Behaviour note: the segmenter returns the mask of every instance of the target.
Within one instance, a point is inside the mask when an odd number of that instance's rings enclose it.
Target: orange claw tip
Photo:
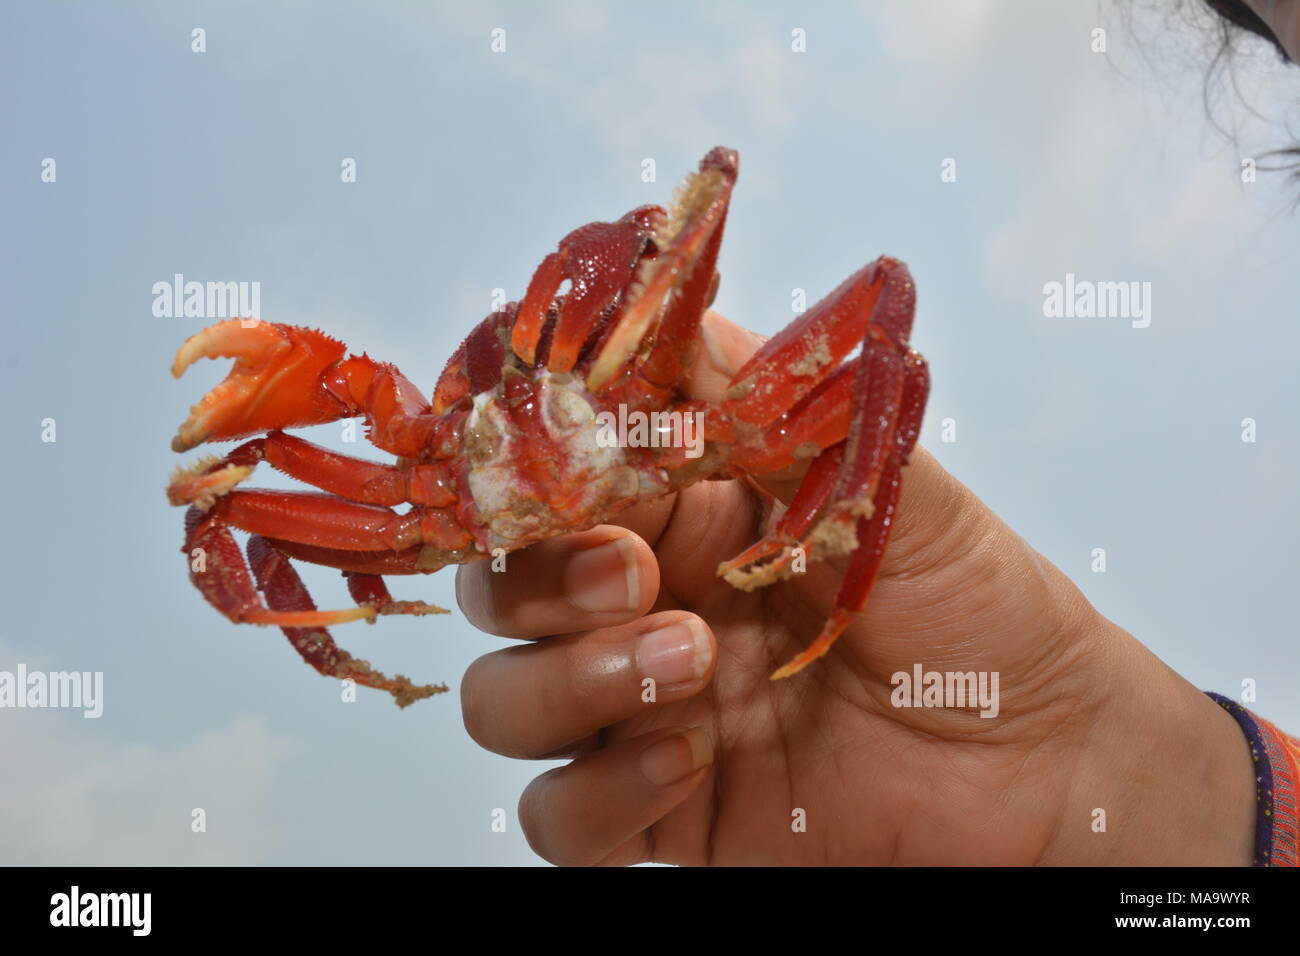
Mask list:
[[[193,440],[185,435],[183,429],[177,435],[173,437],[171,444],[172,451],[178,453],[183,453],[201,444],[204,439],[200,438]]]
[[[188,451],[205,442],[213,432],[210,422],[212,413],[210,397],[205,399],[191,408],[190,414],[180,426],[171,443],[171,447],[174,452],[181,453]]]
[[[187,339],[178,350],[171,367],[171,372],[175,378],[181,377],[187,368],[201,358],[227,357],[248,360],[263,359],[278,346],[282,347],[287,344],[285,337],[276,330],[272,324],[250,319],[230,319],[204,329]]]
[[[841,607],[835,611],[827,621],[818,637],[806,648],[786,664],[771,674],[769,680],[774,681],[786,678],[797,674],[809,665],[826,654],[843,632],[851,619],[851,614]]]
[[[286,627],[326,627],[358,620],[374,620],[376,613],[375,607],[363,605],[354,608],[330,611],[279,611],[262,608],[256,608],[245,611],[243,619],[248,623]]]
[[[798,674],[809,665],[826,654],[830,647],[830,642],[823,646],[813,645],[779,668],[770,675],[769,680],[774,681],[784,679]]]
[[[810,661],[800,661],[796,658],[772,673],[769,677],[769,681],[775,681],[787,678],[796,675],[805,668]]]

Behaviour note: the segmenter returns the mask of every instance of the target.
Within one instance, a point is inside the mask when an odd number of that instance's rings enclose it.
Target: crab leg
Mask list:
[[[255,439],[236,448],[219,460],[208,459],[175,474],[168,489],[169,500],[175,505],[198,503],[206,509],[219,497],[247,478],[259,462],[265,461],[278,471],[344,498],[364,503],[391,506],[409,502],[443,508],[456,502],[449,471],[445,463],[417,464],[405,469],[340,454],[283,432],[274,432],[264,438]]]
[[[793,526],[813,558],[851,551],[850,566],[830,620],[815,643],[772,677],[790,676],[824,653],[844,629],[850,614],[864,606],[887,542],[898,492],[899,472],[916,440],[928,390],[928,373],[923,359],[906,345],[915,304],[915,289],[905,265],[884,256],[849,278],[795,323],[767,342],[735,376],[722,408],[736,423],[763,428],[759,436],[742,443],[732,457],[732,469],[761,473],[789,465],[806,447],[821,448],[845,438],[841,451],[831,458],[824,450],[806,475],[791,509],[796,515],[769,537],[718,570],[734,585],[750,590],[787,575]],[[856,361],[841,366],[839,362],[859,342],[862,352]]]
[[[398,551],[421,545],[452,551],[463,547],[473,540],[450,509],[416,507],[402,516],[385,507],[359,503],[317,492],[247,490],[232,492],[220,498],[208,513],[213,521],[234,526],[255,534],[343,550],[370,551]]]
[[[841,442],[826,449],[814,460],[785,513],[774,530],[738,556],[720,565],[717,572],[738,589],[747,591],[770,582],[773,575],[787,577],[795,546],[801,548],[808,557],[814,555],[813,540],[809,535],[817,517],[831,497],[838,483],[845,443]],[[761,564],[762,572],[743,570]]]
[[[283,632],[305,661],[322,674],[340,679],[351,679],[362,685],[386,691],[404,708],[414,701],[448,691],[447,685],[415,685],[401,673],[391,678],[373,669],[367,661],[355,658],[346,651],[339,648],[325,627],[284,626]],[[259,585],[271,607],[277,611],[302,613],[315,610],[315,606],[301,579],[286,557],[265,539],[254,535],[248,543],[248,559]]]
[[[852,616],[864,608],[878,573],[893,527],[893,520],[901,489],[901,468],[907,463],[918,436],[929,387],[928,367],[918,353],[910,350],[905,360],[905,376],[901,407],[901,416],[892,431],[892,442],[880,474],[872,476],[876,484],[870,515],[857,518],[855,530],[856,546],[851,554],[836,602],[836,609],[811,645],[771,675],[772,680],[792,676],[826,653],[847,626]]]
[[[845,363],[793,408],[765,427],[759,439],[737,445],[728,462],[729,470],[736,475],[766,473],[782,469],[808,457],[807,450],[810,446],[826,449],[844,440],[851,431],[858,367],[853,363]]]
[[[220,498],[206,514],[194,506],[187,514],[186,554],[202,547],[206,559],[203,572],[191,571],[191,579],[213,606],[235,622],[284,625],[333,624],[360,619],[373,619],[376,614],[410,614],[443,613],[441,608],[421,602],[395,602],[389,597],[381,603],[331,612],[267,609],[260,604],[227,524],[258,535],[281,538],[276,547],[292,555],[295,540],[302,542],[308,556],[314,545],[323,555],[335,550],[357,552],[357,559],[346,565],[327,560],[317,561],[364,574],[426,572],[456,561],[473,540],[449,510],[416,508],[404,516],[378,506],[358,504],[319,493],[255,491],[236,491]],[[367,589],[372,598],[378,592],[372,583]]]
[[[485,556],[468,547],[464,552],[439,552],[435,549],[422,546],[411,547],[401,551],[354,551],[328,548],[282,539],[272,539],[276,549],[292,558],[348,572],[375,575],[406,575],[431,573],[449,564]]]
[[[243,556],[228,529],[211,521],[196,507],[191,507],[186,513],[186,538],[182,551],[190,560],[190,579],[213,607],[233,622],[294,626],[320,626],[362,619],[374,619],[376,609],[368,606],[335,611],[319,611],[314,608],[268,609],[259,598]]]
[[[835,371],[839,362],[855,348],[872,342],[901,354],[905,351],[915,304],[915,288],[905,264],[883,256],[851,276],[790,325],[768,340],[735,375],[723,408],[739,419],[756,425],[769,425]]]
[[[353,571],[344,572],[350,594],[359,606],[368,605],[374,607],[379,615],[408,615],[421,616],[429,614],[449,614],[449,610],[420,601],[395,601],[382,578],[379,574]]]
[[[201,571],[191,567],[191,579],[214,607],[234,622],[279,625],[303,658],[321,673],[342,678],[351,677],[359,683],[391,692],[401,707],[424,696],[445,691],[447,687],[417,687],[401,675],[391,680],[337,647],[324,626],[359,619],[373,619],[377,613],[437,613],[442,610],[416,602],[394,602],[381,581],[371,575],[349,576],[349,587],[355,597],[364,596],[361,606],[342,611],[318,611],[286,557],[262,537],[252,537],[249,542],[247,563],[227,528],[208,520],[196,507],[187,511],[186,555],[201,547],[204,559]],[[262,605],[251,574],[257,574],[257,585],[264,593],[269,607]]]
[[[905,367],[915,353],[906,346],[915,300],[915,289],[905,264],[883,256],[851,277],[797,321],[769,340],[735,375],[721,409],[738,422],[763,428],[761,436],[743,443],[733,456],[737,466],[746,471],[769,471],[791,463],[803,447],[820,446],[828,438],[848,437],[840,479],[831,506],[840,521],[851,527],[854,516],[871,513],[871,501],[902,410]],[[839,365],[840,360],[860,343],[862,351],[855,363]],[[839,433],[844,426],[846,405],[852,410],[846,433]]]

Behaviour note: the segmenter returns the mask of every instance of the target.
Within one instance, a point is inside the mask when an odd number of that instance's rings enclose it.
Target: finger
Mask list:
[[[472,738],[487,750],[513,757],[534,758],[581,751],[599,729],[635,717],[659,706],[695,695],[710,682],[716,658],[716,643],[708,626],[699,617],[679,611],[669,611],[647,616],[632,623],[500,650],[481,657],[470,666],[462,682],[461,695],[464,723]]]
[[[589,865],[605,861],[623,863],[640,862],[650,858],[650,846],[644,832],[686,799],[708,775],[714,754],[707,734],[700,728],[678,728],[657,731],[601,749],[532,780],[522,795],[519,807],[520,823],[531,847],[543,858],[558,865]]]
[[[620,527],[605,524],[584,532],[553,538],[507,556],[504,571],[493,571],[494,561],[480,561],[458,567],[456,586],[458,605],[473,625],[484,631],[501,636],[526,639],[623,623],[641,616],[652,606],[659,589],[659,569],[652,550],[638,535]]]

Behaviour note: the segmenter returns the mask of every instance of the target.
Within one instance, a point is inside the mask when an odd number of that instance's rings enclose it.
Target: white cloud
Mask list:
[[[1069,7],[1033,2],[916,3],[897,1],[863,8],[881,31],[883,49],[898,62],[899,88],[909,92],[911,107],[953,116],[987,116],[986,137],[997,144],[1001,172],[1009,172],[1008,203],[983,234],[983,254],[991,289],[1018,295],[1036,295],[1042,283],[1070,271],[1117,279],[1143,278],[1107,274],[1120,263],[1137,263],[1152,272],[1173,264],[1182,272],[1212,266],[1224,255],[1224,227],[1252,217],[1248,204],[1276,199],[1276,183],[1262,178],[1255,189],[1241,187],[1238,148],[1218,133],[1202,105],[1202,84],[1209,65],[1204,24],[1169,19],[1167,10],[1140,6],[1122,15],[1111,5]],[[1240,142],[1287,142],[1275,120],[1286,116],[1285,91],[1295,85],[1275,68],[1275,58],[1245,56],[1233,61],[1236,88],[1222,91],[1228,118],[1215,116]],[[1098,25],[1107,30],[1107,53],[1092,53],[1091,34]],[[1260,110],[1257,117],[1241,107],[1241,100]]]
[[[729,17],[726,8],[714,9],[701,16],[715,28],[679,31],[668,44],[650,34],[632,35],[609,28],[603,17],[594,19],[571,13],[560,23],[547,23],[547,33],[528,35],[538,49],[562,50],[571,46],[570,32],[582,35],[586,50],[598,50],[590,62],[612,71],[607,81],[593,82],[588,73],[539,67],[537,56],[502,56],[498,69],[512,73],[522,89],[538,92],[566,114],[587,118],[593,132],[613,153],[635,154],[669,138],[674,142],[714,144],[724,132],[733,133],[737,125],[748,124],[760,131],[784,130],[796,120],[795,104],[807,82],[797,55],[791,52],[789,28],[737,6],[740,15]],[[726,44],[718,43],[719,31],[725,31]]]
[[[285,809],[272,806],[271,795],[276,768],[287,749],[287,742],[270,734],[261,719],[237,718],[221,729],[206,732],[175,748],[166,748],[105,742],[98,723],[53,710],[0,710],[0,748],[6,771],[0,794],[0,859],[11,865],[215,865],[256,864],[267,860],[276,829],[273,822]],[[197,807],[206,811],[206,833],[191,832],[191,813]]]
[[[868,0],[861,7],[864,16],[875,24],[880,33],[882,49],[895,60],[923,68],[929,83],[944,84],[956,77],[969,76],[968,67],[978,63],[992,29],[998,24],[1014,23],[1017,18],[1008,16],[1005,3],[999,12],[990,0],[965,0],[955,3],[950,0]]]

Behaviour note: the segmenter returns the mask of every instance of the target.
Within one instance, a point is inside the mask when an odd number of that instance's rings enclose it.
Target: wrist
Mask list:
[[[1053,845],[1042,862],[1103,865],[1248,865],[1253,861],[1256,805],[1254,771],[1248,743],[1235,720],[1210,698],[1186,681],[1126,632],[1101,618],[1096,635],[1097,693],[1089,708],[1075,766],[1064,768],[1070,775],[1067,798]]]

